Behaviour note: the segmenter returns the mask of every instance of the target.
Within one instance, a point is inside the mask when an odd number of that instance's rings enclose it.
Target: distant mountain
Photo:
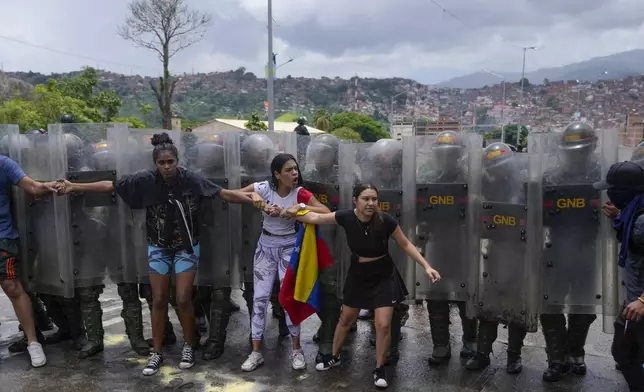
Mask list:
[[[526,77],[533,83],[541,83],[545,78],[551,81],[568,80],[596,81],[601,78],[608,79],[617,79],[644,73],[644,49],[639,49],[601,57],[596,57],[582,62],[566,65],[561,67],[545,68],[526,73]],[[484,86],[498,84],[502,80],[498,77],[482,71],[458,77],[439,83],[435,87],[458,88],[479,88]],[[504,76],[508,82],[515,82],[520,80],[521,73],[516,72],[494,72]]]

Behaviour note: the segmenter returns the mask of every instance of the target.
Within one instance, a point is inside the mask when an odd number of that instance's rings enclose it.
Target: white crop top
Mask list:
[[[286,197],[282,198],[270,185],[269,181],[263,181],[254,183],[254,191],[262,197],[267,204],[280,206],[283,209],[292,207],[295,204],[301,203],[308,204],[312,194],[303,187],[298,187],[292,190]],[[279,236],[284,236],[297,233],[299,226],[298,222],[292,219],[279,217],[272,217],[266,213],[262,212],[263,219],[262,226],[264,230],[271,234]]]

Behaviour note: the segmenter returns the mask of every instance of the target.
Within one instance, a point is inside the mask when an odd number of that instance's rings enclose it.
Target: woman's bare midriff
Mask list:
[[[369,258],[365,257],[358,257],[358,262],[362,263],[371,262],[378,260],[386,256],[386,254],[381,256]]]

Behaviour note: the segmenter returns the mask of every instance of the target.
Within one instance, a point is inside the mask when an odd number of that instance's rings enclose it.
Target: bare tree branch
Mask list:
[[[185,0],[134,0],[129,5],[130,16],[126,18],[125,25],[118,28],[118,34],[123,38],[132,42],[137,46],[154,51],[159,57],[163,66],[163,76],[159,78],[159,85],[149,82],[157,98],[163,118],[164,127],[168,128],[171,124],[171,102],[178,79],[172,80],[169,71],[169,61],[175,54],[201,40],[212,21],[211,15],[194,10],[189,9]]]

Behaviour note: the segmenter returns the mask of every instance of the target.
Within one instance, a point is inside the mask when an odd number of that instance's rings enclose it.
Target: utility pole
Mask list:
[[[536,50],[536,47],[523,47],[523,61],[521,78],[520,85],[520,97],[518,122],[516,139],[517,149],[519,143],[521,131],[521,124],[523,109],[522,107],[524,102],[524,82],[525,76],[526,54],[527,50]]]
[[[275,69],[273,47],[273,35],[272,26],[273,22],[272,11],[272,0],[268,0],[268,61],[267,90],[268,112],[268,131],[274,131],[274,82],[273,77]]]

